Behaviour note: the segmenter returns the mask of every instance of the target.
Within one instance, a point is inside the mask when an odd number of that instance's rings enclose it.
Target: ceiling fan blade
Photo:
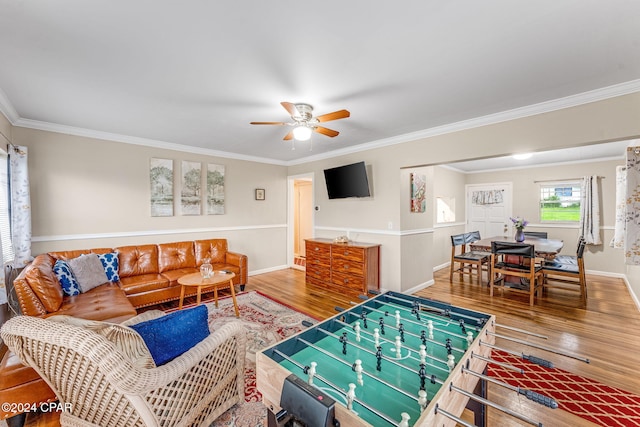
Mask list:
[[[339,132],[334,130],[319,126],[315,126],[317,127],[314,127],[314,131],[330,137],[334,137],[338,135],[340,133]]]
[[[291,131],[282,139],[285,140],[289,140],[293,139],[293,131]]]
[[[324,122],[341,119],[350,117],[350,112],[346,110],[340,110],[334,112],[318,116],[318,117],[315,118],[320,122]]]
[[[255,125],[287,125],[287,123],[281,122],[250,122],[250,124]]]
[[[281,104],[287,111],[292,117],[299,117],[300,115],[299,111],[298,110],[295,105],[295,104],[287,102],[281,102]]]

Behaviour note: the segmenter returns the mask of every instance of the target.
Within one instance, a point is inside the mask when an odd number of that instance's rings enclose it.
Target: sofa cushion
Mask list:
[[[199,272],[199,269],[193,268],[179,268],[181,269],[169,270],[160,274],[169,281],[169,286],[178,286],[177,280],[181,277],[190,274],[194,273]]]
[[[158,246],[158,258],[159,272],[162,273],[171,270],[176,270],[184,268],[196,268],[194,245],[192,241],[187,241],[185,242],[180,242],[160,244]]]
[[[118,254],[114,252],[109,252],[111,253],[99,254],[98,257],[104,268],[107,278],[111,282],[115,283],[120,280],[119,275],[119,269]]]
[[[65,297],[57,312],[49,314],[51,315],[58,314],[94,320],[101,320],[118,323],[133,317],[137,314],[135,309],[124,293],[117,284],[107,282],[87,292],[74,296]]]
[[[75,258],[71,259],[67,261],[80,286],[82,292],[86,292],[96,287],[109,281],[107,277],[103,266],[96,254],[85,254]]]
[[[135,294],[167,288],[169,285],[169,281],[163,276],[153,273],[155,274],[143,274],[135,276],[125,277],[120,277],[120,286],[127,295]]]
[[[115,252],[118,252],[119,264],[119,274],[120,278],[135,276],[149,274],[159,274],[158,263],[158,250],[157,245],[151,245],[126,246],[115,248]]]
[[[156,364],[161,365],[170,361],[192,348],[209,335],[208,318],[208,310],[204,304],[193,308],[173,312],[155,319],[131,325],[143,338]]]
[[[86,249],[76,250],[58,251],[48,252],[48,254],[56,260],[67,260],[71,259],[76,258],[84,254],[89,254],[91,253],[100,254],[112,252],[113,250],[109,248],[96,248],[94,249]]]
[[[53,312],[59,309],[63,301],[63,291],[53,270],[54,259],[47,254],[42,254],[35,257],[30,266],[26,270],[25,277],[29,286],[39,299],[48,312]]]
[[[222,263],[226,263],[227,243],[227,239],[208,239],[206,240],[196,240],[194,244],[197,262],[198,266],[202,264],[204,259],[209,259],[211,264]]]
[[[77,295],[81,293],[80,286],[71,269],[67,262],[64,260],[57,260],[54,265],[53,270],[59,282],[64,294],[70,296]]]

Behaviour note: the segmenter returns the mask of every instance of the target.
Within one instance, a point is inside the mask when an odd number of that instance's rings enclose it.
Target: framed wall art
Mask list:
[[[259,200],[261,201],[265,200],[265,189],[255,189],[255,200]]]
[[[184,215],[201,215],[201,192],[202,166],[200,162],[182,161],[181,208],[181,213]]]
[[[213,214],[215,215],[224,214],[225,188],[224,182],[225,176],[225,169],[224,165],[208,164],[207,167],[206,184],[207,188],[206,195],[206,204],[207,214]]]
[[[150,179],[150,211],[152,217],[173,216],[174,212],[173,179],[174,179],[173,170],[173,160],[169,159],[151,158],[149,171]]]

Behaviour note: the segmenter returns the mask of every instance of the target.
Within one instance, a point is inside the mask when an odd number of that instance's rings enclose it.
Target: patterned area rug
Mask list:
[[[236,319],[231,298],[220,299],[218,309],[211,303],[206,303],[209,310],[209,323],[215,328],[219,327],[228,322],[238,320],[242,322],[248,332],[245,374],[245,402],[236,405],[221,416],[210,427],[262,427],[266,419],[267,409],[261,402],[262,398],[256,387],[256,353],[269,346],[303,330],[302,321],[306,320],[316,323],[315,319],[294,310],[256,291],[237,295],[240,317]]]
[[[610,387],[589,379],[556,368],[550,369],[525,361],[518,357],[498,350],[492,350],[492,358],[496,360],[524,370],[524,374],[510,370],[494,364],[488,364],[488,370],[489,376],[515,386],[534,391],[553,398],[558,402],[559,408],[604,427],[619,427],[640,426],[640,397],[620,389]]]

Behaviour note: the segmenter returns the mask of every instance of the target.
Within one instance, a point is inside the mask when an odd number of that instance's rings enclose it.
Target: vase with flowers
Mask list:
[[[528,221],[523,218],[519,217],[510,217],[510,219],[513,223],[515,228],[516,228],[516,232],[514,238],[516,242],[523,242],[525,239],[524,231],[523,231],[525,227],[528,223]]]

